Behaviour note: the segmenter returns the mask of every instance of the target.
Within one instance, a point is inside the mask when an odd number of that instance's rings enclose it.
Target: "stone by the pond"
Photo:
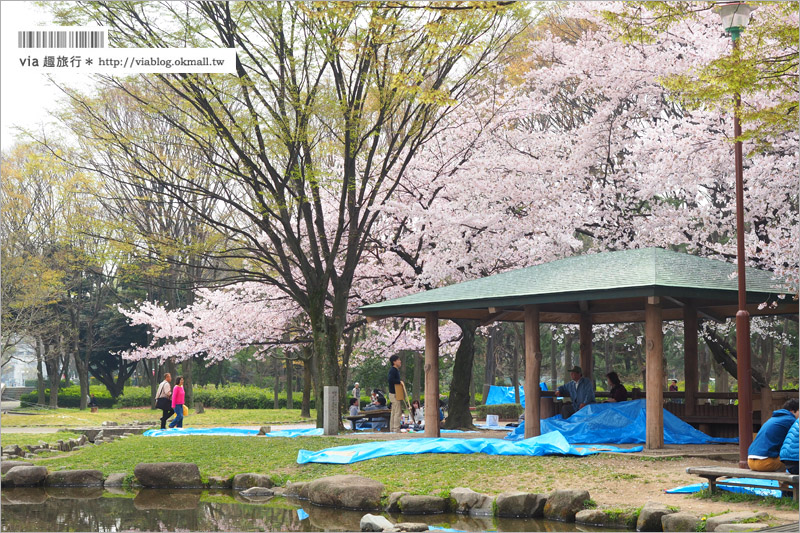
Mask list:
[[[266,434],[271,432],[271,426],[261,426],[257,435],[260,436],[266,435]]]
[[[285,496],[301,498],[302,499],[308,499],[308,487],[309,483],[305,482],[288,482],[285,488]]]
[[[233,489],[239,490],[240,489],[246,489],[252,487],[259,487],[270,488],[274,486],[274,484],[269,476],[267,475],[255,473],[245,473],[241,474],[238,474],[233,477],[232,485]]]
[[[496,502],[497,516],[502,517],[512,517],[529,518],[542,517],[547,499],[544,495],[533,493],[515,491],[502,493],[496,497]]]
[[[255,486],[246,490],[240,491],[240,495],[241,494],[248,497],[261,497],[270,496],[270,497],[274,495],[274,491],[268,488]]]
[[[750,522],[748,523],[739,523],[725,524],[723,528],[719,528],[715,531],[725,530],[724,531],[733,533],[742,532],[758,531],[769,527],[769,524],[765,523],[757,522]]]
[[[380,503],[384,490],[384,484],[366,477],[354,475],[338,475],[318,479],[309,483],[308,494],[311,502],[318,505],[360,510],[375,510],[380,508]]]
[[[144,488],[138,492],[133,501],[135,508],[141,510],[169,510],[171,511],[196,509],[200,502],[202,491],[196,490],[165,491],[157,489],[152,489]]]
[[[20,466],[33,466],[33,464],[29,462],[19,461],[5,461],[0,464],[0,474],[4,475],[10,470],[15,467]]]
[[[642,508],[639,514],[636,526],[637,531],[646,532],[662,531],[662,516],[677,512],[670,509],[663,504],[656,502],[648,501]]]
[[[739,512],[732,512],[710,517],[706,521],[706,532],[723,531],[731,531],[728,527],[734,524],[740,523],[747,520],[766,518],[768,514],[762,511],[756,512],[743,511]]]
[[[22,455],[23,451],[19,445],[13,444],[15,445],[10,445],[2,447],[2,453],[8,455]]]
[[[104,482],[104,486],[109,487],[118,487],[123,486],[127,474],[123,473],[113,473],[108,475]]]
[[[360,519],[360,531],[365,532],[379,532],[393,527],[393,524],[386,518],[380,515],[366,514]]]
[[[393,492],[389,495],[386,508],[386,512],[396,513],[400,513],[399,502],[400,498],[408,494],[409,492],[399,491],[397,492]]]
[[[434,496],[426,495],[406,495],[401,497],[398,503],[401,513],[408,514],[439,514],[448,511],[448,503],[446,499]]]
[[[401,532],[422,532],[427,531],[431,528],[425,523],[413,522],[402,522],[395,524],[392,528],[384,530],[386,532],[400,533]]]
[[[590,497],[587,490],[571,489],[569,490],[556,490],[549,495],[543,509],[543,516],[548,519],[569,522],[574,522],[576,513],[584,509],[585,503]]]
[[[67,470],[55,472],[51,472],[46,478],[45,483],[48,486],[72,486],[77,487],[102,486],[104,479],[103,473],[98,470]]]
[[[46,468],[42,466],[18,466],[8,471],[3,479],[3,483],[18,487],[33,486],[42,485],[48,473]]]
[[[609,512],[597,509],[585,509],[575,514],[575,522],[578,524],[592,525],[620,530],[628,529],[635,525],[636,520],[636,516],[633,511],[619,512]]]
[[[230,477],[216,476],[210,476],[208,479],[208,487],[211,488],[230,489],[232,486],[232,480]]]
[[[479,493],[467,488],[458,487],[450,490],[450,496],[455,502],[455,512],[462,514],[469,514],[473,516],[491,516],[493,513],[493,499],[487,495]]]
[[[184,487],[188,488],[197,487],[202,487],[199,469],[196,464],[190,463],[168,462],[160,463],[141,463],[137,464],[134,470],[134,474],[139,483],[146,487]]]
[[[676,532],[697,531],[701,521],[699,517],[689,513],[681,512],[671,513],[661,517],[663,532]]]

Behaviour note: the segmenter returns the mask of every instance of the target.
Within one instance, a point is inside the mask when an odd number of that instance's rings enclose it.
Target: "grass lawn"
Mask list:
[[[20,446],[29,445],[37,445],[41,441],[51,444],[61,440],[67,440],[71,438],[79,438],[82,434],[71,432],[62,431],[55,433],[11,433],[3,432],[0,437],[2,446],[7,446],[16,444]]]
[[[122,424],[138,421],[148,421],[158,425],[161,411],[148,408],[102,409],[95,413],[75,408],[60,408],[55,410],[30,411],[31,415],[3,415],[2,420],[3,427],[23,427],[46,426],[61,427],[98,426],[105,421],[112,421]],[[311,422],[315,420],[316,414],[315,410],[311,410],[312,419],[305,419],[300,416],[301,411],[297,409],[290,410],[286,409],[213,409],[207,408],[203,414],[195,414],[190,409],[190,414],[186,419],[186,426],[231,426]]]
[[[554,479],[550,474],[563,468],[568,459],[557,457],[528,457],[444,454],[388,457],[347,465],[310,464],[298,465],[296,460],[299,449],[315,450],[352,443],[329,437],[270,438],[211,436],[192,436],[156,438],[137,436],[70,454],[36,461],[51,470],[64,466],[71,469],[96,468],[107,474],[115,472],[132,473],[137,463],[171,461],[196,463],[203,476],[231,476],[238,473],[251,472],[269,473],[280,486],[289,481],[309,481],[320,477],[341,474],[357,474],[381,480],[389,492],[403,490],[421,494],[446,494],[454,487],[467,486],[474,490],[495,493],[511,490],[546,492],[555,489]],[[600,476],[604,470],[591,463],[572,462],[568,467],[581,475]],[[531,486],[530,476],[540,479],[535,486]],[[606,480],[616,479],[611,472],[606,472]],[[518,472],[525,472],[527,476],[519,477]]]
[[[189,462],[197,464],[203,478],[249,472],[269,474],[277,485],[282,486],[291,481],[309,481],[322,477],[340,474],[362,475],[382,482],[388,494],[395,491],[446,496],[454,487],[466,487],[479,492],[495,495],[507,491],[547,493],[557,489],[586,489],[600,508],[638,509],[648,501],[658,501],[698,515],[731,511],[764,510],[783,521],[796,520],[797,504],[788,498],[747,498],[715,495],[701,499],[691,495],[664,495],[664,489],[696,483],[698,479],[685,473],[686,466],[697,466],[708,463],[708,459],[688,458],[665,460],[639,457],[634,454],[601,454],[584,457],[545,456],[541,457],[440,454],[409,455],[380,458],[347,465],[312,464],[298,465],[296,460],[299,449],[315,450],[353,444],[353,439],[338,437],[275,438],[212,436],[153,437],[136,436],[68,453],[34,459],[35,464],[45,466],[52,471],[60,469],[100,469],[104,474],[117,473],[131,474],[139,462]],[[3,439],[27,438],[37,442],[42,435],[4,435]]]

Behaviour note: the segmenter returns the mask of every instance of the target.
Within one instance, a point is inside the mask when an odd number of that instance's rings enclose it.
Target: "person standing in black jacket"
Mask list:
[[[399,432],[401,428],[402,402],[396,398],[397,387],[403,387],[403,383],[400,378],[399,368],[401,367],[402,362],[399,355],[395,354],[389,358],[390,368],[388,375],[389,390],[389,398],[391,403],[390,426],[390,432]]]

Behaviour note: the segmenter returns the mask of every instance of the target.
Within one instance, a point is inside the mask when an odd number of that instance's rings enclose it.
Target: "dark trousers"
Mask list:
[[[161,429],[166,429],[166,422],[175,412],[172,408],[171,406],[166,409],[162,409],[162,416],[160,420],[161,424],[160,430]]]

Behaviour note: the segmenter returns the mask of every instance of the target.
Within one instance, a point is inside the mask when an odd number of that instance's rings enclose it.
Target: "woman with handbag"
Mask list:
[[[161,430],[165,429],[166,422],[174,413],[170,399],[172,394],[170,383],[171,381],[171,375],[166,373],[163,380],[158,387],[155,399],[157,408],[162,410],[161,425]]]
[[[183,377],[179,376],[175,379],[176,383],[172,391],[172,407],[176,415],[175,419],[169,424],[169,428],[176,428],[174,427],[183,428],[184,407],[185,393],[182,385],[183,381]]]

